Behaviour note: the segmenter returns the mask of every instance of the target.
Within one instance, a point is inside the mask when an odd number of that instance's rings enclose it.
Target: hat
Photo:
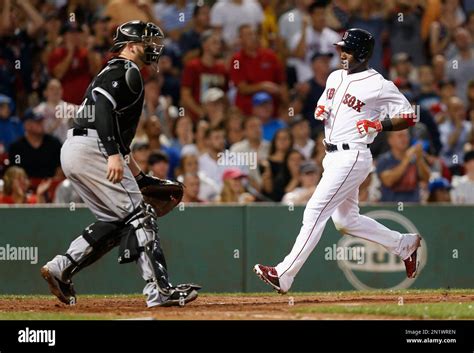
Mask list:
[[[225,94],[224,93],[220,88],[214,87],[212,88],[210,88],[204,93],[203,98],[203,103],[208,103],[217,101],[222,98],[223,98]]]
[[[428,189],[429,187],[429,192],[431,193],[437,190],[442,189],[451,189],[451,186],[448,180],[444,178],[440,177],[432,180],[429,184]]]
[[[404,61],[412,61],[411,57],[408,53],[404,52],[400,52],[394,55],[392,60],[394,65]]]
[[[223,174],[223,180],[236,179],[247,177],[247,175],[237,168],[228,168],[230,169],[226,169]]]
[[[466,152],[464,156],[464,163],[466,163],[472,160],[474,160],[474,150],[469,150],[471,151]]]
[[[38,121],[42,121],[44,118],[44,116],[40,113],[35,112],[33,109],[29,108],[24,113],[23,117],[23,121],[25,122],[29,120]]]
[[[148,148],[149,148],[149,144],[148,141],[144,140],[138,140],[134,142],[131,147],[132,152],[134,152],[141,149]]]
[[[75,22],[70,21],[66,21],[63,25],[60,32],[62,33],[60,34],[64,34],[68,32],[81,32],[83,31],[81,26],[78,22],[74,21]]]
[[[0,94],[0,104],[11,104],[12,100],[11,98],[3,94]]]
[[[311,58],[311,62],[320,57],[324,57],[331,58],[335,55],[334,54],[330,52],[316,52]]]
[[[252,104],[253,106],[257,106],[270,102],[272,102],[272,97],[269,93],[265,92],[259,92],[255,94],[254,94],[252,98]]]
[[[306,174],[319,171],[318,170],[318,168],[316,164],[312,161],[306,161],[305,163],[304,161],[300,167],[300,173],[302,174]]]

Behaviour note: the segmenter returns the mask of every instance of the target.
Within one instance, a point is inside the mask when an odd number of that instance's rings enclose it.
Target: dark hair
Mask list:
[[[273,193],[272,198],[276,201],[281,201],[285,192],[285,188],[291,180],[291,175],[288,166],[288,162],[290,155],[294,153],[298,153],[304,161],[304,156],[298,151],[292,148],[286,153],[283,165],[279,173],[275,178]]]
[[[212,133],[218,131],[223,131],[225,134],[225,130],[224,127],[220,124],[217,126],[208,128],[206,131],[204,136],[206,139],[209,138]]]
[[[199,13],[200,10],[205,7],[209,7],[209,5],[205,2],[204,1],[202,2],[198,1],[194,7],[193,12],[193,18],[197,17]]]
[[[171,134],[173,138],[177,139],[178,137],[176,132],[178,123],[181,120],[186,118],[191,119],[192,127],[194,133],[194,125],[190,116],[186,115],[181,115],[183,116],[179,116],[172,121]]]
[[[314,1],[308,8],[308,12],[311,14],[317,9],[326,8],[328,5],[329,1],[327,0],[316,0],[318,1]]]
[[[243,128],[246,129],[247,125],[250,120],[259,120],[260,122],[260,118],[256,117],[258,116],[252,115],[250,115],[246,117],[243,121]]]
[[[154,150],[150,155],[148,159],[148,165],[151,166],[157,163],[164,162],[169,164],[169,158],[167,154],[159,150]]]
[[[280,133],[285,132],[287,133],[290,139],[290,145],[289,149],[291,149],[293,144],[293,137],[291,133],[289,128],[282,128],[278,130],[277,130],[272,138],[270,147],[269,154],[271,157],[276,151],[276,143],[277,137]]]

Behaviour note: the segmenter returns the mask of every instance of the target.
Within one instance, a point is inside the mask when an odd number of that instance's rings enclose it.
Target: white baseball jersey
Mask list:
[[[387,116],[391,118],[400,113],[414,113],[413,109],[408,101],[392,82],[387,80],[375,70],[371,69],[348,75],[346,70],[341,69],[333,72],[328,77],[325,90],[319,99],[318,104],[325,106],[325,110],[330,112],[329,116],[325,121],[325,140],[334,144],[338,143],[357,142],[371,144],[377,134],[367,134],[364,138],[360,136],[356,127],[357,121],[365,119],[373,121],[382,120]]]

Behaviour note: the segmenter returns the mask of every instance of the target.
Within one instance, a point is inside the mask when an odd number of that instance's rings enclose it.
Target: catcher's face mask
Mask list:
[[[144,33],[142,37],[142,41],[144,45],[144,57],[142,58],[145,64],[152,65],[158,72],[158,63],[164,47],[163,41],[164,39],[164,35],[160,28],[152,23],[147,23]]]

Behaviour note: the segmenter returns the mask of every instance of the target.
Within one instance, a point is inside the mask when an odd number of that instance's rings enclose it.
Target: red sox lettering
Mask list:
[[[343,100],[342,103],[347,105],[352,108],[358,112],[361,112],[361,108],[366,104],[364,102],[352,95],[348,93],[348,94],[345,95]]]

